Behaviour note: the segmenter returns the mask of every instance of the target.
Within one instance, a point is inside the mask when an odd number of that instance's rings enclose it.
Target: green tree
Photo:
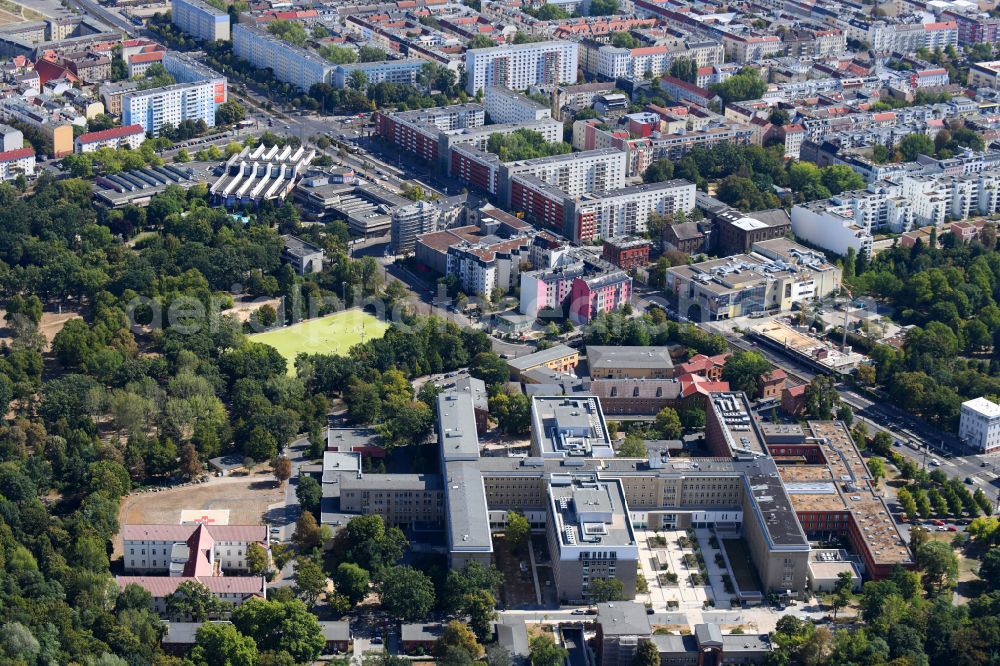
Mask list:
[[[247,564],[247,568],[252,575],[261,575],[267,570],[269,562],[267,551],[258,543],[251,543],[248,547],[246,552]]]
[[[697,81],[697,65],[695,61],[689,58],[678,58],[672,62],[669,72],[669,75],[692,84]]]
[[[338,592],[346,596],[352,605],[356,605],[368,595],[370,580],[369,573],[364,569],[356,564],[348,562],[341,562],[334,573],[334,581]]]
[[[255,666],[258,662],[258,653],[256,644],[252,638],[241,634],[233,625],[224,623],[205,623],[200,626],[196,633],[196,643],[190,654],[190,660],[196,664],[207,666]]]
[[[496,609],[496,599],[492,592],[485,590],[478,590],[467,594],[463,600],[463,607],[469,618],[469,625],[481,642],[491,639],[493,631],[493,625],[498,616]]]
[[[946,543],[933,541],[928,541],[916,549],[915,560],[918,566],[922,570],[924,583],[929,592],[937,593],[954,585],[958,574],[958,560],[951,546]]]
[[[606,16],[619,13],[620,9],[618,0],[592,0],[590,7],[590,16]]]
[[[469,626],[457,620],[452,620],[445,627],[434,648],[434,654],[440,657],[446,652],[446,648],[457,648],[466,652],[470,660],[479,658],[484,652],[475,635]]]
[[[636,654],[632,661],[632,666],[660,666],[661,662],[659,651],[657,647],[651,640],[640,640]]]
[[[676,410],[670,407],[664,407],[657,414],[654,420],[654,428],[659,434],[662,439],[676,439],[680,437],[682,432],[680,418]]]
[[[877,457],[872,457],[867,460],[867,467],[876,486],[881,478],[885,478],[885,468],[882,459]]]
[[[324,533],[322,529],[311,512],[303,511],[296,522],[296,526],[291,539],[294,544],[301,550],[309,550],[320,547],[323,543],[324,539]]]
[[[319,597],[326,590],[328,581],[326,576],[320,564],[311,558],[302,558],[297,563],[295,569],[295,592],[310,608],[314,606]]]
[[[315,513],[319,511],[323,493],[322,486],[313,476],[303,475],[298,478],[298,484],[296,488],[296,496],[303,509],[310,512]]]
[[[227,609],[229,605],[221,601],[204,585],[195,581],[184,581],[178,585],[177,589],[167,597],[166,602],[167,615],[171,620],[180,621],[204,622],[219,615]]]
[[[232,623],[240,633],[253,638],[259,651],[286,652],[298,663],[311,663],[319,656],[325,644],[321,628],[317,619],[299,599],[287,601],[266,601],[259,599],[251,599],[236,608],[232,614]]]
[[[618,447],[616,453],[616,457],[631,458],[644,458],[648,457],[648,453],[642,438],[634,435],[628,435]]]
[[[722,378],[729,383],[731,389],[744,392],[750,396],[755,396],[758,391],[759,383],[763,377],[771,371],[771,364],[758,352],[736,351],[727,358],[723,367]]]
[[[615,578],[611,578],[605,579],[599,578],[590,580],[588,595],[592,603],[603,603],[613,601],[620,601],[625,600],[624,586],[622,582]]]
[[[555,644],[554,640],[549,633],[541,632],[533,636],[529,641],[529,653],[532,666],[561,666],[568,657],[568,651],[564,648]]]
[[[394,566],[383,572],[379,586],[383,607],[394,617],[400,620],[411,622],[423,620],[427,617],[435,602],[435,595],[433,583],[425,574],[409,566]]]
[[[489,386],[504,384],[509,380],[510,374],[506,362],[495,353],[491,352],[483,352],[476,355],[472,360],[469,366],[469,371],[470,375],[483,381]]]
[[[710,87],[711,91],[717,93],[725,105],[735,102],[760,98],[767,91],[767,85],[757,70],[750,68],[743,71],[718,84],[714,84]]]
[[[623,48],[632,49],[640,46],[640,42],[637,40],[628,32],[618,31],[620,32],[614,32],[611,36],[611,44],[618,48]]]
[[[934,156],[935,150],[934,143],[927,135],[918,133],[909,134],[899,143],[898,148],[905,161],[915,161],[918,155]]]
[[[477,34],[467,43],[467,49],[491,48],[497,46],[496,42],[485,35],[481,34]]]
[[[513,552],[522,552],[529,543],[531,527],[529,522],[523,514],[513,511],[507,511],[507,526],[505,530],[505,535],[508,546]]]

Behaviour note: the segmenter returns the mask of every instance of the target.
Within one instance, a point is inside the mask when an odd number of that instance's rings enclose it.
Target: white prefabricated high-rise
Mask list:
[[[498,86],[516,90],[526,90],[530,85],[572,83],[577,82],[578,53],[579,45],[574,42],[555,40],[541,42],[480,49],[471,49],[466,52],[467,91],[470,95],[490,86]]]

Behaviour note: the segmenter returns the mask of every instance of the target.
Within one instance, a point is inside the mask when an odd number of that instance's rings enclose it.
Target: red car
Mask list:
[[[936,519],[932,520],[932,524],[936,526],[942,526],[946,523],[940,520]]]
[[[952,525],[948,525],[947,527],[947,531],[952,532],[957,532],[958,530],[958,528],[956,526]]]

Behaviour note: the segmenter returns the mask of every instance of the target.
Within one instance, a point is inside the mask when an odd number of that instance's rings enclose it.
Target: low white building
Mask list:
[[[74,149],[76,153],[82,153],[93,152],[105,147],[115,149],[126,146],[131,149],[138,149],[145,139],[146,135],[143,125],[137,124],[118,127],[82,134],[75,139]]]
[[[961,407],[959,433],[959,437],[970,446],[982,453],[991,453],[1000,450],[1000,405],[981,397],[964,402]]]
[[[15,178],[19,175],[33,176],[35,172],[35,151],[31,146],[9,151],[0,152],[0,180],[11,180]]]
[[[191,551],[197,548],[192,542],[202,525],[135,525],[129,524],[122,527],[124,571],[129,574],[166,574],[175,569],[180,572],[191,559]],[[247,571],[246,553],[251,543],[258,543],[266,547],[268,541],[266,525],[206,525],[206,535],[201,536],[202,542],[210,552],[209,561],[224,571]]]

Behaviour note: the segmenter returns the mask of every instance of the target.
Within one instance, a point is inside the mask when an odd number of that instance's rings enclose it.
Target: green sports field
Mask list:
[[[250,340],[267,344],[273,347],[288,360],[289,372],[294,373],[294,359],[298,353],[346,354],[352,346],[370,339],[382,337],[389,326],[373,316],[358,310],[349,310],[250,336]]]

